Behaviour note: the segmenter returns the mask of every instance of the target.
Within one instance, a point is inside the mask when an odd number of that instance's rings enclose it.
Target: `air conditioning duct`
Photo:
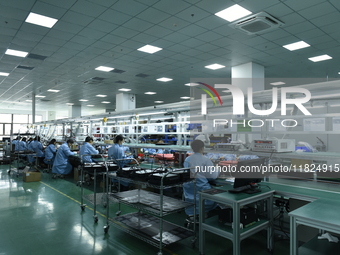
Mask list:
[[[248,35],[261,34],[271,31],[284,25],[284,23],[270,15],[265,12],[259,12],[261,13],[254,14],[238,20],[228,25],[235,29],[239,30],[248,34]]]

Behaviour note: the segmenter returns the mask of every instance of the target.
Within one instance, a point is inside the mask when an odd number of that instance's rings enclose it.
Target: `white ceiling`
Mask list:
[[[36,99],[36,110],[68,110],[66,103],[80,104],[85,111],[94,110],[115,109],[115,99],[119,88],[131,88],[131,93],[136,94],[138,108],[155,105],[154,101],[159,100],[169,103],[181,101],[180,96],[189,96],[190,90],[185,84],[192,78],[230,78],[232,66],[252,61],[265,66],[265,76],[271,78],[303,77],[327,79],[338,78],[340,69],[340,0],[334,0],[197,0],[5,0],[0,0],[0,72],[10,72],[8,77],[0,76],[0,108],[13,109],[30,109],[30,103],[25,101],[32,98],[32,92],[46,97],[42,100]],[[265,11],[286,24],[282,28],[260,35],[248,35],[231,28],[228,22],[213,14],[236,3],[254,13]],[[24,22],[30,12],[36,13],[58,19],[57,23],[51,29]],[[21,58],[4,54],[8,48],[45,56],[44,60],[27,57]],[[291,52],[281,46],[301,40],[307,42],[311,47]],[[144,53],[136,50],[147,43],[164,49],[154,54]],[[316,63],[309,61],[308,57],[329,54],[333,59]],[[214,71],[203,67],[214,63],[218,63],[227,67]],[[93,70],[100,65],[116,68],[113,72],[104,72]],[[155,80],[161,77],[170,77],[172,81],[165,83]],[[157,95],[143,95],[147,91],[156,91]],[[33,71],[19,68],[18,66],[34,67]],[[98,94],[108,94],[107,98],[94,97]],[[59,89],[59,93],[46,92],[49,89]],[[145,78],[135,76],[139,74],[147,74]],[[95,82],[96,76],[105,80]],[[88,102],[79,102],[79,99],[88,99]],[[112,104],[102,104],[103,99]],[[91,108],[87,107],[88,103],[96,106]],[[117,74],[116,69],[125,71]]]

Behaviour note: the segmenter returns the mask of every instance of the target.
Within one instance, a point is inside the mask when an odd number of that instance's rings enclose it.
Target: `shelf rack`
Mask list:
[[[181,211],[188,207],[196,204],[196,200],[194,203],[190,203],[163,195],[164,189],[175,187],[182,187],[184,183],[195,182],[195,179],[189,181],[167,185],[163,185],[165,177],[171,173],[181,172],[185,169],[177,169],[164,174],[160,181],[160,185],[152,184],[146,181],[133,180],[130,178],[119,177],[116,173],[109,173],[107,177],[115,179],[120,183],[122,181],[126,181],[138,185],[138,189],[110,194],[110,197],[118,200],[119,205],[116,217],[112,219],[107,216],[108,222],[106,226],[104,226],[104,231],[107,232],[109,227],[109,222],[120,229],[160,249],[158,255],[162,255],[162,248],[167,245],[192,236],[192,244],[195,245],[196,239],[196,222],[194,222],[194,229],[190,230],[164,220],[163,217],[170,214]],[[122,204],[129,206],[138,210],[138,212],[134,213],[121,215],[120,206]],[[141,189],[141,187],[158,189],[160,192],[159,194],[147,191]],[[195,205],[194,207],[194,215],[195,213]]]

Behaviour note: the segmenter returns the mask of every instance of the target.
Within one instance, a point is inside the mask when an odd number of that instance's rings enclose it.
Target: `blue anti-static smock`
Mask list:
[[[27,150],[27,145],[25,141],[20,141],[19,144],[19,151],[23,151]]]
[[[68,161],[68,157],[75,154],[69,149],[68,145],[66,142],[60,146],[56,155],[52,169],[52,173],[59,174],[65,174],[63,175],[69,174],[72,170],[72,166]]]
[[[33,150],[36,154],[37,157],[44,157],[45,155],[43,151],[43,147],[41,143],[42,142],[36,141],[35,141],[32,146]]]
[[[84,163],[89,163],[93,162],[91,156],[84,156],[82,155],[97,154],[100,152],[94,148],[90,143],[86,142],[81,146],[79,153]]]
[[[219,173],[217,172],[203,172],[197,171],[197,175],[196,172],[196,165],[204,169],[204,167],[213,166],[211,160],[204,156],[200,153],[195,153],[185,159],[184,165],[185,169],[190,167],[191,175],[193,176],[196,174],[196,214],[200,213],[199,212],[199,197],[198,192],[203,190],[212,189],[208,181],[212,180],[217,178]],[[183,186],[183,190],[184,196],[186,201],[190,202],[194,202],[194,183],[185,183]],[[207,212],[215,208],[218,205],[214,202],[209,200],[205,200],[205,211]],[[190,207],[186,209],[186,215],[194,215],[194,207]]]
[[[124,167],[124,165],[129,164],[131,161],[131,156],[126,156],[124,151],[124,147],[118,144],[115,144],[109,148],[108,151],[108,155],[109,159],[116,159],[116,160],[120,159],[124,159],[126,160],[121,160],[117,161],[118,166],[120,167]]]
[[[34,152],[34,145],[36,141],[32,140],[34,141],[32,141],[28,144],[27,149],[33,152]],[[33,156],[29,155],[27,157],[29,162],[32,163],[36,160],[35,159]]]
[[[54,144],[50,144],[45,150],[45,157],[44,162],[49,165],[53,165],[55,159],[56,151],[57,151],[55,146]]]
[[[14,144],[14,150],[17,151],[19,150],[19,142],[21,141],[17,140],[13,140],[12,143],[12,147]]]

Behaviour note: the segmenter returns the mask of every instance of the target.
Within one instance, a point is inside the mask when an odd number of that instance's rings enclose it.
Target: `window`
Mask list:
[[[19,129],[23,126],[20,124],[13,124],[13,133],[21,133],[25,130],[21,130]]]
[[[0,122],[3,123],[11,123],[12,121],[12,114],[0,114]]]
[[[42,119],[42,115],[35,115],[35,122],[40,122],[44,119]],[[29,115],[29,122],[27,123],[32,123],[32,115]]]
[[[4,124],[5,126],[5,135],[10,135],[11,133],[11,124]]]
[[[27,124],[28,122],[28,116],[27,114],[23,115],[19,114],[13,114],[13,123],[22,123]]]

